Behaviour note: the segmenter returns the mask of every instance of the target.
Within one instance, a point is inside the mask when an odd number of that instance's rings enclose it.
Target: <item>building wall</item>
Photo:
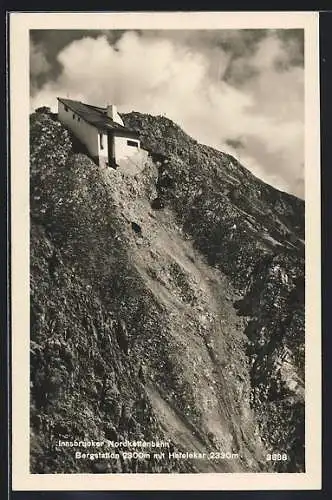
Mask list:
[[[141,148],[135,154],[128,158],[119,160],[118,163],[120,171],[128,175],[136,175],[141,173],[149,162],[150,164],[152,160],[149,157],[149,153],[145,150]]]
[[[109,164],[108,149],[108,137],[106,133],[99,132],[97,137],[98,141],[98,149],[99,165],[102,166],[106,166]]]
[[[65,111],[65,107],[62,102],[58,101],[58,116],[59,120],[69,128],[75,135],[87,148],[90,154],[94,158],[98,158],[99,154],[98,132],[96,128],[86,122],[76,114],[68,107],[68,111]],[[107,153],[107,142],[106,143],[106,155]],[[74,114],[75,118],[72,118]]]
[[[131,138],[115,136],[114,139],[115,157],[117,162],[130,157],[136,154],[140,149],[140,141],[137,139],[131,139]],[[137,144],[136,148],[135,146],[128,145],[128,141],[137,143]]]

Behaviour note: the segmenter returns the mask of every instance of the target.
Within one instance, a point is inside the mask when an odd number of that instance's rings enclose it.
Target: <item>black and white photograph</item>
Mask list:
[[[307,120],[313,116],[306,107],[311,88],[306,79],[307,62],[308,46],[307,26],[294,22],[259,24],[188,24],[176,13],[179,23],[157,23],[127,23],[102,22],[52,24],[52,14],[47,14],[48,24],[31,25],[24,40],[28,42],[28,93],[26,142],[28,146],[24,209],[26,214],[28,289],[24,353],[27,394],[13,406],[27,415],[28,477],[105,478],[151,477],[187,476],[197,485],[203,472],[217,481],[220,474],[229,473],[274,477],[306,477],[318,445],[308,445],[308,414],[311,428],[316,429],[307,399],[319,393],[319,378],[308,380],[307,362],[319,362],[319,327],[315,273],[310,271],[318,252],[308,250],[308,241],[319,243],[318,217],[307,215],[316,200],[319,171],[316,150],[308,166],[308,144],[317,134],[313,121],[309,140]]]

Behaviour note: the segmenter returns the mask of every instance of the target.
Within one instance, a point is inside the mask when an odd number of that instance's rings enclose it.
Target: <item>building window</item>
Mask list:
[[[127,140],[127,145],[130,146],[137,147],[138,149],[138,144],[139,146],[138,142],[130,140]]]
[[[64,106],[65,111],[68,112],[68,107],[66,106]]]
[[[101,133],[99,134],[100,142],[100,149],[104,149],[103,140],[103,134]]]
[[[75,120],[75,114],[72,115],[74,120]]]
[[[77,118],[78,122],[80,122],[80,117]]]

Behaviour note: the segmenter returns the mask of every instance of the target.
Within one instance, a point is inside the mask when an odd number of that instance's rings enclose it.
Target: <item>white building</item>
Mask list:
[[[140,142],[137,133],[124,126],[124,124],[114,105],[110,105],[105,108],[97,107],[73,100],[60,98],[58,96],[58,119],[71,130],[74,135],[87,149],[92,158],[101,166],[108,166],[116,168],[120,161],[136,154],[140,149]]]

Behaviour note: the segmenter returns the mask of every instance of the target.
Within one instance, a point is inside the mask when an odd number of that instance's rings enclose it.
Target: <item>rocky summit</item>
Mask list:
[[[30,243],[31,335],[31,411],[30,468],[33,473],[298,472],[305,471],[304,454],[304,202],[259,180],[230,155],[198,143],[167,118],[136,113],[122,115],[125,125],[138,132],[143,150],[114,169],[97,166],[71,136],[69,131],[45,107],[30,116],[30,193],[31,239]]]

